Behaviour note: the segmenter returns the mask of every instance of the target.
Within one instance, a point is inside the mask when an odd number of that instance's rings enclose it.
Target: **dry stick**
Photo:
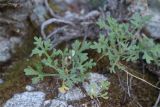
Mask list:
[[[127,73],[129,75],[137,79],[142,81],[155,88],[159,90],[160,90],[160,88],[145,80],[141,78],[136,76],[124,69],[123,71]],[[123,66],[123,64],[119,63],[119,64]],[[127,67],[125,66],[125,68],[129,68]]]
[[[159,95],[153,107],[157,107],[160,100],[160,92]]]
[[[128,81],[129,76],[127,72],[127,86],[128,88],[127,89],[129,97],[131,96],[130,92],[129,81],[128,83],[129,79]]]
[[[151,83],[150,83],[143,79],[132,74],[126,70],[124,69],[123,71],[127,73],[127,76],[129,74],[131,76],[142,81],[155,88],[159,90],[160,90],[160,88],[156,86]],[[98,59],[97,62],[105,56],[104,54],[103,56]],[[119,63],[119,65],[124,66],[123,64]],[[125,68],[129,68],[127,67],[125,66]]]
[[[53,17],[58,19],[62,19],[62,17],[56,14],[55,13],[52,9],[53,8],[50,8],[48,1],[49,0],[45,0],[45,5],[47,9],[52,16]]]
[[[71,33],[66,35],[66,36],[60,38],[56,40],[56,43],[53,43],[55,41],[52,42],[53,44],[52,49],[59,45],[60,43],[68,41],[72,39],[79,38],[79,37],[83,37],[83,35],[79,35],[79,33],[75,33],[77,32],[73,33],[71,35]]]
[[[95,18],[100,16],[100,12],[96,10],[90,12],[84,16],[79,17],[79,20],[83,20],[82,21],[95,19]]]
[[[48,39],[57,34],[58,33],[63,32],[67,26],[64,26],[56,29],[47,36],[47,40]]]
[[[46,36],[45,31],[44,32],[45,27],[52,23],[61,23],[66,24],[71,26],[75,26],[75,24],[69,21],[66,21],[62,19],[50,18],[52,19],[49,19],[42,23],[41,28],[41,34],[45,40]]]

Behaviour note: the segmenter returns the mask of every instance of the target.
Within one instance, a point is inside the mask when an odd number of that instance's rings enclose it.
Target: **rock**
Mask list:
[[[153,13],[153,16],[146,26],[145,28],[147,29],[145,30],[150,34],[148,35],[155,39],[160,39],[160,14],[159,13],[155,13],[154,15]]]
[[[98,95],[102,90],[101,89],[101,84],[100,86],[101,82],[108,80],[107,79],[107,78],[100,74],[96,73],[90,73],[89,77],[88,78],[89,84],[88,82],[84,82],[83,85],[83,86],[86,91],[86,92],[91,93],[94,91],[94,92]],[[80,90],[82,89],[77,88],[73,88],[71,89],[67,92],[63,94],[64,93],[59,93],[58,95],[58,99],[68,101],[81,100],[81,99],[86,97],[86,95]],[[93,89],[93,83],[94,85],[94,90]]]
[[[45,102],[44,100],[43,106],[45,107],[49,107],[51,104],[52,100],[46,100]]]
[[[8,6],[6,7],[2,7],[0,13],[0,47],[0,63],[2,63],[8,61],[11,57],[13,52],[14,53],[15,53],[15,49],[16,45],[22,43],[22,37],[23,39],[25,35],[26,37],[29,31],[28,30],[28,29],[30,26],[28,22],[28,17],[31,12],[32,6],[31,1],[29,0],[28,1],[24,0],[4,0],[7,1],[3,4],[9,3],[10,4],[15,4],[16,6],[12,8],[8,8]]]
[[[4,82],[4,80],[0,79],[0,84],[3,84]]]
[[[104,76],[100,74],[96,73],[90,73],[89,77],[88,78],[89,82],[85,82],[84,81],[83,86],[87,93],[93,93],[93,91],[95,95],[97,95],[102,91],[101,88],[101,84],[102,82],[107,80],[108,79]],[[94,88],[93,86],[94,84]]]
[[[35,88],[29,85],[28,85],[25,87],[26,91],[34,91]]]
[[[147,15],[148,14],[152,16],[151,20],[147,23],[147,24],[145,28],[146,28],[146,31],[150,34],[147,36],[150,36],[155,39],[160,39],[160,15],[159,10],[160,12],[160,8],[159,5],[160,7],[160,2],[157,0],[149,0],[148,3],[149,7]]]
[[[158,13],[160,9],[160,1],[158,0],[148,0],[148,8],[153,11],[153,12]]]
[[[11,46],[11,50],[10,48],[11,52],[11,53],[15,53],[16,52],[15,49],[18,44],[19,47],[22,43],[22,39],[19,37],[12,37],[10,38]]]
[[[67,104],[67,102],[65,101],[54,99],[53,99],[50,106],[48,107],[74,107],[72,106]]]
[[[0,38],[0,62],[4,62],[10,59],[11,57],[10,51],[11,47],[11,43],[8,39],[2,38]]]
[[[11,58],[11,54],[15,52],[15,48],[17,44],[21,44],[22,40],[20,38],[16,37],[12,37],[9,39],[4,38],[0,37],[0,62],[5,62]]]
[[[147,0],[149,1],[145,0],[133,0],[131,3],[131,4],[128,9],[130,12],[135,13],[139,13],[143,16],[148,15],[152,16],[151,20],[148,22],[147,23],[145,27],[144,26],[145,35],[146,33],[148,37],[149,36],[155,39],[160,39],[160,12],[159,14],[160,8],[160,4],[159,0]]]
[[[71,89],[67,92],[63,94],[64,93],[59,93],[58,98],[62,100],[68,101],[79,100],[85,97],[86,97],[85,94],[82,93],[81,89],[77,88],[72,88],[74,89]]]
[[[4,104],[4,107],[42,107],[42,105],[45,99],[45,94],[42,92],[23,92],[25,93],[17,94],[16,94]]]
[[[42,23],[43,22],[46,20],[47,12],[46,8],[44,8],[46,7],[41,4],[38,5],[35,5],[35,6],[30,16],[30,19],[35,28],[40,27],[40,26]]]

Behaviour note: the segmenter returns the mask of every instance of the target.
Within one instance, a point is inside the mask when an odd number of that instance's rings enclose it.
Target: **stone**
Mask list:
[[[10,51],[11,47],[11,43],[8,39],[2,38],[0,38],[0,62],[4,62],[10,59],[11,57]]]
[[[108,80],[107,77],[103,76],[102,74],[94,73],[90,73],[89,78],[88,76],[88,81],[90,82],[85,82],[84,81],[83,86],[87,93],[93,93],[94,91],[95,95],[97,95],[102,91],[101,88],[101,82]],[[93,86],[94,84],[94,88]]]
[[[6,62],[7,61],[11,58],[11,54],[14,53],[15,53],[15,48],[17,44],[21,44],[22,42],[22,40],[18,37],[12,37],[9,39],[5,39],[7,38],[0,37],[0,62]]]
[[[160,15],[159,10],[160,12],[160,6],[159,8],[160,4],[160,1],[158,0],[148,0],[148,6],[149,10],[148,8],[148,14],[152,16],[151,20],[148,22],[145,28],[147,29],[145,30],[149,33],[148,37],[149,36],[155,39],[160,39]]]
[[[50,106],[48,107],[74,107],[72,105],[68,105],[66,101],[59,100],[57,99],[53,99]]]
[[[45,102],[44,100],[43,106],[45,107],[49,107],[51,104],[52,100],[46,100]]]
[[[2,79],[0,79],[0,84],[3,84],[4,82],[4,80]]]
[[[131,3],[131,4],[128,9],[130,12],[135,13],[139,13],[143,16],[149,15],[153,17],[148,21],[144,27],[145,31],[144,29],[146,35],[154,39],[160,39],[160,12],[159,14],[160,8],[160,1],[158,0],[133,0]]]
[[[155,13],[149,22],[148,22],[145,28],[146,28],[146,30],[149,34],[149,36],[155,39],[160,39],[160,15],[158,12],[156,15]]]
[[[26,91],[34,91],[35,89],[35,88],[29,85],[28,85],[25,87]]]
[[[10,99],[5,103],[3,107],[42,107],[42,105],[45,99],[45,94],[42,92],[23,92],[25,93],[16,94]]]
[[[69,101],[79,100],[87,96],[84,94],[83,93],[81,90],[82,89],[77,88],[73,88],[71,89],[65,93],[60,93],[58,94],[58,98],[62,100]]]
[[[94,86],[94,91],[97,95],[102,91],[101,88],[101,82],[108,80],[106,79],[108,78],[102,75],[103,74],[94,73],[90,73],[88,79],[86,79],[90,82],[85,82],[84,81],[83,86],[87,93],[92,93],[93,91],[93,83],[95,87]],[[82,89],[80,89],[76,87],[77,88],[73,88],[68,91],[65,93],[59,93],[58,95],[58,99],[66,101],[71,101],[80,100],[86,97],[86,95],[80,90]]]
[[[42,23],[43,22],[46,20],[47,12],[46,7],[45,9],[45,5],[44,7],[41,3],[41,5],[35,5],[35,6],[32,13],[31,12],[30,19],[32,23],[35,28],[40,27],[40,26]]]

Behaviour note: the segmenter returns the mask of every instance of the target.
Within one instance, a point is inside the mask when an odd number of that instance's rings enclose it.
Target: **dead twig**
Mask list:
[[[159,90],[160,90],[160,88],[145,80],[139,77],[134,75],[126,70],[126,69],[130,69],[126,66],[124,67],[127,68],[123,70],[124,72],[133,77],[144,82],[145,83]],[[119,63],[121,66],[125,66],[123,64]]]
[[[67,21],[60,19],[52,18],[50,19],[49,19],[42,23],[41,28],[41,34],[45,40],[46,36],[47,37],[44,30],[45,30],[46,26],[47,26],[53,23],[59,23],[69,25],[73,27],[75,26],[75,24],[69,21]]]
[[[44,2],[47,9],[52,17],[59,19],[63,19],[63,18],[55,13],[49,5],[48,0],[45,0]]]
[[[158,103],[160,102],[160,92],[158,96],[158,97],[153,107],[158,107]]]
[[[63,27],[58,28],[52,32],[47,36],[47,40],[48,39],[55,35],[64,31],[65,31],[65,30],[67,26],[63,26]]]
[[[96,10],[90,12],[84,16],[79,17],[79,20],[83,21],[92,20],[93,20],[100,16],[100,12]]]

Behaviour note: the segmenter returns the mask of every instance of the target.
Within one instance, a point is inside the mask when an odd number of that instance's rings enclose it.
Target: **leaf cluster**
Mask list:
[[[32,55],[39,55],[37,56],[41,57],[41,62],[37,64],[36,64],[32,67],[30,66],[24,70],[25,74],[27,75],[31,75],[33,76],[32,81],[33,83],[37,83],[39,80],[43,80],[45,76],[55,76],[62,80],[62,85],[70,88],[71,87],[78,83],[82,82],[87,78],[88,70],[89,69],[96,65],[93,60],[88,58],[88,54],[84,51],[90,48],[91,43],[86,41],[83,42],[83,44],[79,41],[76,40],[72,45],[71,48],[72,49],[66,48],[63,50],[51,49],[52,44],[51,43],[49,40],[43,41],[42,38],[35,37],[35,42],[33,43],[37,46],[32,50]],[[48,67],[52,69],[52,72],[50,73],[44,73],[43,69],[44,67]]]
[[[100,34],[100,37],[96,43],[95,41],[91,49],[96,49],[98,53],[103,54],[103,56],[107,56],[109,58],[110,64],[110,68],[109,66],[110,72],[116,72],[116,69],[120,69],[123,70],[124,68],[123,66],[118,63],[121,61],[127,61],[135,62],[140,59],[142,59],[147,62],[146,63],[150,64],[151,62],[155,62],[158,66],[159,64],[159,59],[160,53],[158,50],[160,47],[160,45],[155,43],[153,39],[146,37],[148,36],[143,36],[137,35],[139,30],[143,27],[150,18],[150,16],[145,16],[143,17],[137,14],[134,14],[129,23],[118,23],[115,18],[109,17],[108,18],[107,22],[104,20],[100,19],[97,23],[101,29],[107,29],[108,31],[108,35],[106,38],[104,35]]]

